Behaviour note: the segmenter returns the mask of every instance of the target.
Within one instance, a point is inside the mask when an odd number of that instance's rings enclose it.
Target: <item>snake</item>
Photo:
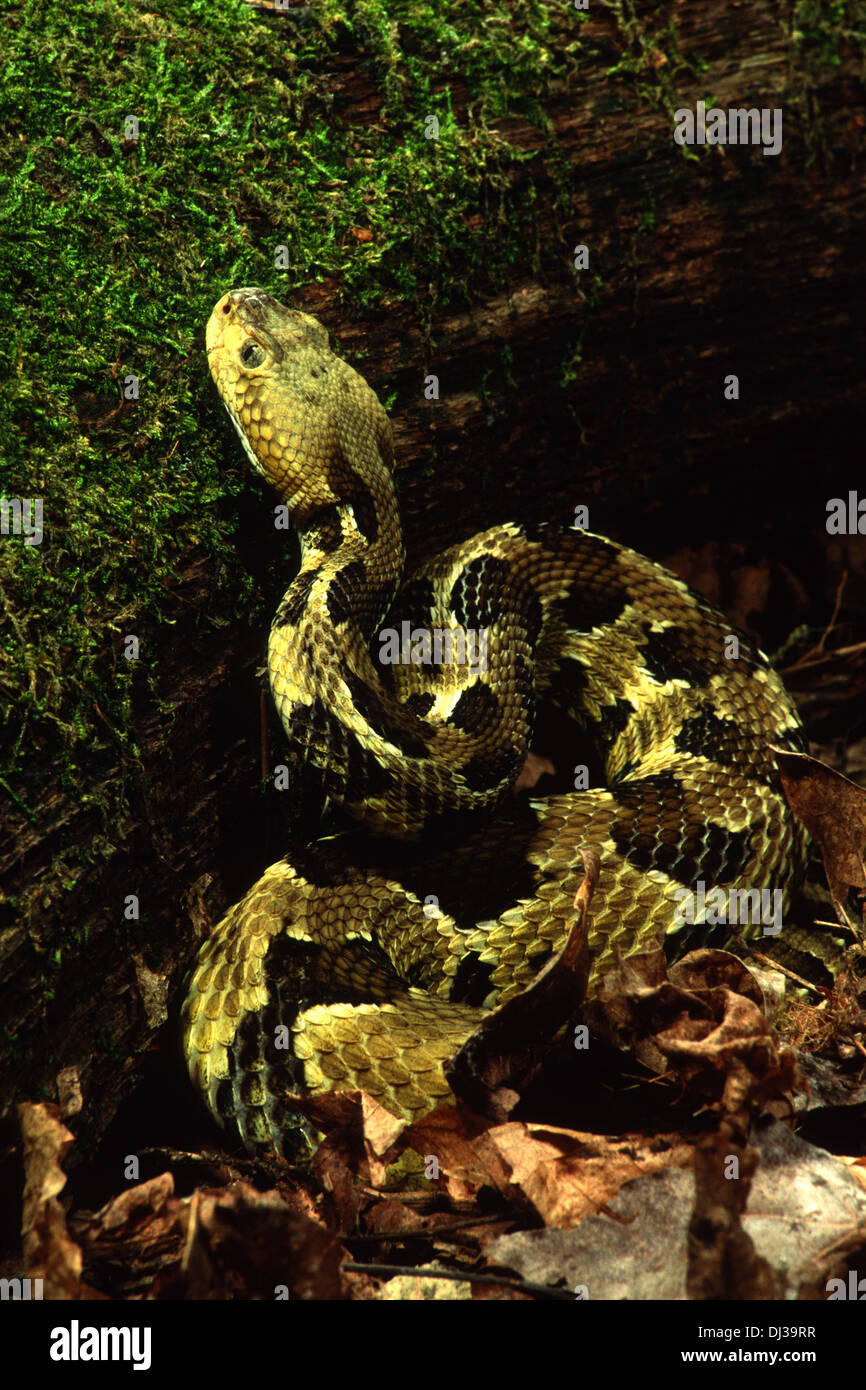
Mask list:
[[[320,321],[252,286],[223,294],[206,325],[206,352],[212,378],[254,469],[271,487],[300,539],[300,565],[274,615],[268,646],[268,679],[293,766],[302,770],[337,827],[331,834],[299,835],[200,943],[182,1009],[184,1055],[193,1085],[228,1138],[252,1154],[308,1160],[321,1135],[296,1107],[298,1098],[335,1090],[363,1090],[394,1116],[412,1121],[452,1097],[445,1066],[491,1011],[523,993],[568,939],[588,849],[598,856],[599,879],[588,910],[589,997],[620,961],[659,945],[671,959],[714,938],[696,892],[772,892],[786,911],[803,870],[808,840],[785,804],[774,748],[803,751],[807,745],[798,712],[767,657],[719,611],[675,574],[612,539],[553,521],[503,522],[462,540],[407,574],[390,421],[372,387],[332,347]],[[537,731],[551,717],[561,721],[552,792],[524,780]],[[689,922],[683,894],[700,903]]]

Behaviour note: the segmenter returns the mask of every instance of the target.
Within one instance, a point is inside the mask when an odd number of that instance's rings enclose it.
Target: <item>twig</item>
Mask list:
[[[814,655],[808,654],[792,665],[782,668],[781,674],[786,675],[803,668],[818,665],[836,658],[848,656],[866,650],[866,642],[861,642],[849,646],[836,649],[830,652],[822,652],[813,648]]]
[[[837,587],[833,609],[829,623],[825,629],[817,645],[817,651],[823,651],[826,640],[833,628],[838,615],[841,602],[842,593],[848,578],[848,572],[847,570],[842,573],[841,578]]]
[[[761,963],[778,971],[799,984],[815,992],[822,994],[829,999],[831,995],[831,991],[799,975],[772,958],[750,947],[749,952],[750,956]]]

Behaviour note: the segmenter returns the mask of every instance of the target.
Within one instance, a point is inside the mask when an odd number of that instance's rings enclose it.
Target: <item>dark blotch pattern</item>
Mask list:
[[[279,1024],[291,1024],[301,1012],[312,1004],[378,1004],[406,992],[406,984],[399,976],[377,940],[360,936],[348,941],[334,942],[330,948],[318,941],[301,941],[285,935],[274,935],[264,961],[264,970],[270,1002],[261,1015],[265,1024],[261,1044],[261,1058],[271,1066],[286,1066],[286,1054],[275,1046],[275,1030]],[[250,1064],[257,1061],[250,1054]]]
[[[539,521],[533,520],[522,523],[520,529],[526,540],[532,543],[546,544],[552,541],[559,547],[563,534],[557,526],[547,521]]]
[[[272,627],[297,626],[302,620],[309,604],[311,592],[320,572],[317,568],[301,575],[293,582],[275,614]]]
[[[458,623],[468,628],[487,627],[496,621],[504,611],[512,611],[514,606],[513,580],[511,569],[505,561],[487,553],[473,559],[466,564],[453,584],[449,601]]]
[[[676,932],[668,932],[663,939],[662,948],[669,963],[680,959],[691,950],[702,949],[724,949],[733,935],[737,934],[738,928],[736,924],[724,923],[711,924],[705,923],[688,923]],[[760,949],[765,950],[765,944]]]
[[[537,595],[533,594],[527,606],[524,618],[524,623],[527,643],[533,650],[542,631],[543,619],[543,612],[541,602]]]
[[[629,601],[627,589],[613,572],[609,577],[603,573],[592,575],[592,585],[578,583],[560,606],[567,626],[576,633],[587,633],[594,629],[614,622],[622,613]]]
[[[609,832],[619,853],[641,872],[658,869],[685,886],[692,887],[700,880],[714,886],[734,881],[749,863],[751,831],[733,832],[702,819],[700,807],[690,800],[674,774],[666,773],[617,785],[613,790],[620,810]]]
[[[412,715],[422,718],[429,714],[435,703],[435,698],[430,692],[416,692],[407,698],[402,707]]]
[[[774,746],[787,751],[808,753],[809,747],[804,731],[801,727],[795,727],[782,734],[770,736],[769,740]]]
[[[576,718],[584,715],[588,677],[586,669],[582,663],[572,658],[562,658],[555,684],[557,703]]]
[[[421,730],[414,731],[408,726],[410,722],[407,717],[405,726],[399,719],[397,711],[388,711],[378,692],[347,671],[344,677],[356,709],[373,729],[397,748],[407,757],[424,758],[429,757],[429,749]]]
[[[309,548],[322,550],[327,553],[332,553],[337,550],[342,543],[343,537],[341,522],[337,505],[333,504],[318,513],[307,528],[306,537],[306,544]]]
[[[451,1001],[477,1007],[481,1006],[490,990],[493,966],[480,963],[479,952],[469,951],[461,960],[453,980],[449,996]]]
[[[223,1080],[218,1084],[215,1101],[217,1114],[222,1118],[224,1122],[234,1119],[236,1112],[234,1086],[232,1080]],[[240,1134],[235,1121],[234,1132]]]
[[[389,775],[376,759],[321,701],[314,701],[309,707],[298,703],[292,711],[289,731],[291,742],[322,771],[323,790],[339,800],[359,801],[384,794],[392,783]]]
[[[598,724],[602,739],[606,744],[611,745],[627,726],[636,714],[635,708],[631,702],[618,696],[613,704],[601,707]]]
[[[352,617],[363,626],[362,612],[368,600],[366,596],[367,580],[366,570],[362,561],[354,560],[343,566],[333,577],[327,589],[327,611],[334,624],[340,624]]]
[[[497,716],[499,704],[496,696],[488,685],[479,682],[463,690],[446,723],[467,732],[475,733],[492,724]]]
[[[733,722],[719,717],[711,709],[707,708],[684,721],[674,740],[676,751],[703,756],[721,766],[734,766],[742,757],[742,736]]]
[[[504,751],[475,755],[462,769],[462,775],[468,787],[474,791],[481,791],[498,785],[505,780],[516,779],[520,766],[521,758],[510,752]]]
[[[418,578],[410,581],[400,590],[392,608],[388,615],[388,625],[398,629],[403,621],[407,621],[412,629],[416,628],[429,629],[431,622],[431,616],[434,600],[434,589],[431,580]]]
[[[661,684],[677,678],[697,687],[704,686],[712,670],[717,670],[724,657],[720,639],[718,660],[712,664],[705,651],[695,651],[695,633],[677,627],[667,628],[660,632],[649,631],[650,624],[644,624],[645,640],[641,646],[640,660],[651,676]]]

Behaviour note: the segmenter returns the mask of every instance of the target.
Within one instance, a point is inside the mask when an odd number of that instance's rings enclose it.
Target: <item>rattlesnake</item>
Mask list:
[[[770,744],[801,751],[805,746],[798,714],[767,659],[700,596],[652,561],[602,536],[545,525],[500,524],[451,547],[405,582],[389,420],[369,385],[331,350],[322,324],[255,289],[239,289],[219,300],[206,328],[211,375],[254,467],[274,486],[301,536],[302,563],[273,620],[268,660],[271,689],[296,762],[317,771],[321,793],[357,830],[296,848],[268,870],[207,937],[196,961],[183,1011],[188,1070],[214,1116],[252,1151],[306,1155],[316,1135],[291,1106],[291,1093],[360,1086],[398,1116],[416,1117],[450,1094],[442,1066],[490,1009],[524,989],[568,936],[586,848],[596,851],[602,869],[589,914],[590,992],[616,959],[661,942],[685,945],[683,889],[773,889],[785,906],[804,859],[805,838],[786,809]],[[575,791],[515,799],[509,794],[526,758],[540,705],[557,709],[591,738],[599,778],[586,786],[588,762],[579,764]],[[434,660],[436,638],[445,638],[446,659]]]

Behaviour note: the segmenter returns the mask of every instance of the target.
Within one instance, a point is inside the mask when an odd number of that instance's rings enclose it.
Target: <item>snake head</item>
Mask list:
[[[374,393],[354,370],[330,350],[327,331],[313,316],[284,306],[261,288],[241,288],[225,294],[215,306],[206,328],[207,355],[212,377],[255,469],[273,485],[299,522],[342,498],[347,459],[374,456],[380,465],[390,460],[390,431],[387,419]]]

